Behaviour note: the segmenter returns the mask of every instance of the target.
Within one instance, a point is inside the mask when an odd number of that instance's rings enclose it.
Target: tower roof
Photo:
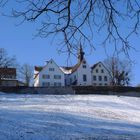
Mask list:
[[[78,60],[81,62],[84,58],[84,54],[85,54],[82,47],[81,42],[80,45],[78,56]]]

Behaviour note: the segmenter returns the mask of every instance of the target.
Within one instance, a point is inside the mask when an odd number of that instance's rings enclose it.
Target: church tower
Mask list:
[[[80,42],[80,47],[78,55],[78,60],[79,62],[83,61],[84,57],[84,53],[85,54],[83,51],[81,43]]]

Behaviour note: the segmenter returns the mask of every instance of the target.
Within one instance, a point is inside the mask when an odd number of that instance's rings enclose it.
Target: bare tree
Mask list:
[[[20,79],[24,82],[26,86],[30,86],[31,82],[33,78],[33,67],[28,64],[24,64],[23,66],[19,67],[19,73],[18,71],[19,75],[19,79]]]
[[[8,1],[9,0],[0,0],[0,7],[3,7]]]
[[[80,42],[88,46],[94,46],[93,38],[95,38],[94,33],[95,31],[103,33],[104,31],[105,35],[103,41],[103,45],[113,40],[115,47],[116,51],[122,51],[128,54],[128,50],[133,46],[130,45],[129,38],[133,33],[137,33],[139,28],[140,22],[140,0],[74,0],[33,0],[35,1],[29,0],[17,0],[20,7],[19,11],[18,9],[13,10],[14,17],[22,17],[22,22],[29,21],[33,22],[38,21],[40,22],[40,27],[37,35],[41,37],[47,37],[51,35],[58,35],[63,34],[63,41],[66,46],[67,44],[66,51],[73,52],[78,47],[72,44],[77,44]],[[129,23],[128,32],[124,31],[127,27],[126,24]],[[119,46],[120,44],[121,48]]]
[[[16,58],[14,57],[9,57],[5,49],[4,48],[0,48],[0,67],[15,67],[16,65]]]
[[[15,57],[9,57],[5,49],[4,48],[0,48],[0,68],[11,67],[16,67],[16,61]],[[0,83],[1,85],[1,80],[3,76],[3,73],[0,73]]]
[[[104,64],[108,70],[111,78],[111,85],[116,86],[125,86],[130,84],[131,76],[131,63],[127,60],[123,60],[123,61],[118,58],[114,57],[113,57],[106,59],[104,62]]]
[[[140,84],[138,84],[137,87],[140,87]]]

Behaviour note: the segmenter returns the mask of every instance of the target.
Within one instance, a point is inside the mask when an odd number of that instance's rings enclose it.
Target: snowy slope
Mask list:
[[[0,94],[0,140],[68,140],[117,140],[140,140],[140,98],[130,97],[104,96],[102,95],[82,95],[84,96],[76,95],[32,95]]]

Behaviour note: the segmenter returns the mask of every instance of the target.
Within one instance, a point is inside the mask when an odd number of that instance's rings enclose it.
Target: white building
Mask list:
[[[52,60],[48,61],[44,67],[39,67],[35,66],[34,75],[34,86],[36,87],[40,87],[55,86],[65,86],[65,79],[64,74],[63,72],[55,62],[51,59]]]
[[[82,86],[87,86],[91,85],[96,86],[105,86],[110,85],[110,76],[108,71],[101,61],[91,67],[89,65],[85,59],[84,57],[84,53],[82,49],[82,46],[80,46],[80,48],[78,56],[78,61],[76,65],[69,67],[59,67],[52,59],[43,67],[35,67],[34,76],[34,85],[35,87],[40,86],[40,87],[55,86],[69,86],[73,85]]]
[[[75,85],[82,85],[80,86],[84,85],[83,86],[91,85],[91,69],[87,62],[86,61],[84,57],[84,53],[82,49],[82,47],[80,47],[78,58],[78,62],[75,66],[71,67],[61,67],[62,70],[65,74],[65,80],[66,86]]]
[[[106,68],[102,62],[100,62],[96,64],[91,67],[91,75],[92,79],[91,77],[92,81],[92,85],[97,86],[105,86],[110,85],[110,79],[111,81],[110,77],[109,72]]]

